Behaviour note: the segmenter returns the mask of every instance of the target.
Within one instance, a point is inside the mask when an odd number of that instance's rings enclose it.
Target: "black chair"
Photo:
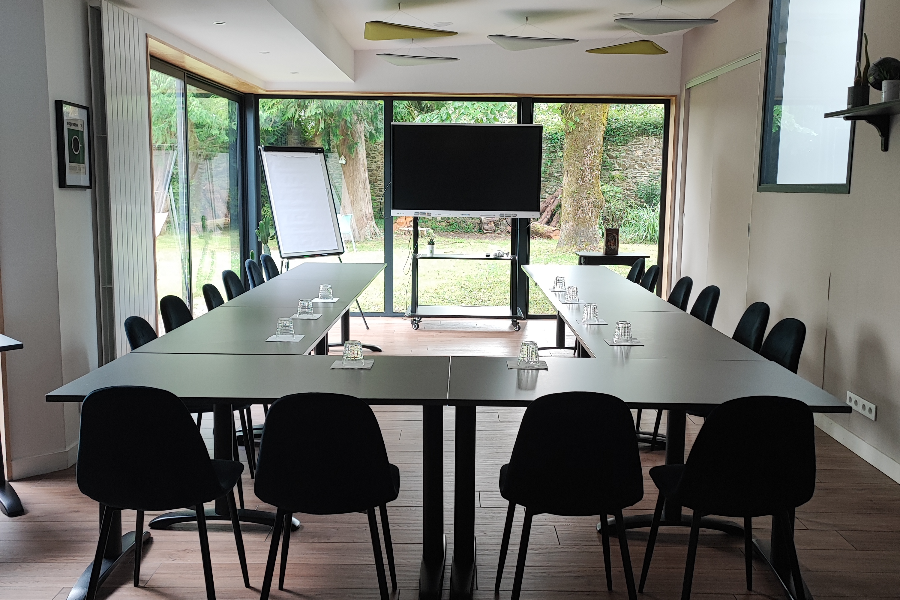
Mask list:
[[[773,515],[773,527],[779,527],[788,544],[787,552],[798,600],[805,598],[793,536],[793,510],[810,500],[814,492],[816,467],[813,416],[808,406],[797,400],[778,397],[748,397],[729,401],[714,409],[707,418],[696,439],[685,465],[665,465],[652,468],[649,473],[659,491],[644,561],[639,589],[643,593],[665,501],[669,501],[693,509],[693,514],[681,600],[689,600],[701,518],[711,514],[744,519],[746,584],[749,591],[752,586],[752,517]]]
[[[686,313],[692,289],[693,283],[692,278],[688,276],[682,276],[679,280],[673,287],[668,297],[668,302]]]
[[[708,325],[712,326],[720,295],[720,288],[714,285],[710,285],[703,289],[698,296],[690,312],[690,314]]]
[[[739,321],[732,337],[736,341],[749,348],[755,352],[759,353],[762,345],[770,314],[770,308],[765,302],[755,302],[747,308]]]
[[[191,312],[184,300],[177,296],[172,295],[168,295],[160,299],[160,310],[165,330],[168,333],[193,320]]]
[[[242,294],[246,291],[240,278],[233,270],[223,270],[222,275],[223,282],[225,289],[226,297],[229,301]]]
[[[144,511],[164,511],[190,506],[196,510],[207,598],[213,600],[215,595],[205,513],[203,504],[223,497],[227,498],[245,588],[250,586],[246,561],[233,490],[243,471],[243,465],[239,462],[210,459],[204,442],[185,407],[177,397],[167,391],[143,387],[114,387],[94,391],[84,401],[81,408],[81,426],[76,475],[79,491],[101,504],[101,529],[86,596],[87,600],[95,599],[105,549],[114,518],[120,518],[120,510],[137,510],[136,527],[134,585],[139,586],[142,547]],[[158,431],[166,431],[164,438]]]
[[[255,491],[259,499],[277,508],[260,600],[266,600],[269,596],[280,538],[283,531],[279,589],[283,589],[290,537],[290,524],[293,513],[327,515],[360,512],[367,512],[381,599],[389,598],[374,507],[380,510],[392,586],[396,590],[396,573],[386,504],[397,498],[400,486],[399,468],[389,463],[380,428],[371,408],[357,398],[337,394],[305,393],[282,397],[270,407],[260,449]]]
[[[245,262],[245,268],[247,273],[249,289],[252,289],[264,283],[263,273],[258,264],[253,259],[247,259]]]
[[[140,316],[132,316],[125,319],[124,325],[127,339],[132,351],[154,340],[158,337],[156,332],[150,324]]]
[[[208,311],[211,311],[225,303],[221,295],[216,286],[212,284],[204,284],[202,287],[202,291]]]
[[[779,364],[794,373],[798,371],[800,357],[805,339],[806,331],[805,325],[802,321],[792,318],[786,318],[775,324],[765,339],[760,350],[762,356]]]
[[[660,273],[660,269],[658,265],[653,265],[647,269],[641,280],[640,285],[651,292],[655,293]]]
[[[645,267],[645,258],[639,258],[632,266],[627,276],[628,280],[635,283],[639,283],[644,275]]]
[[[640,460],[631,413],[623,401],[611,395],[583,392],[569,392],[543,396],[530,404],[523,417],[509,463],[500,469],[500,493],[509,503],[501,546],[494,593],[499,593],[516,504],[525,506],[525,515],[512,593],[512,600],[519,600],[533,515],[544,513],[563,516],[602,515],[601,528],[607,585],[612,590],[608,518],[611,513],[615,518],[629,598],[634,600],[636,595],[622,512],[623,508],[636,504],[643,498],[643,481]]]
[[[260,259],[262,266],[262,270],[266,281],[269,281],[280,274],[280,272],[273,258],[268,254],[261,254]]]

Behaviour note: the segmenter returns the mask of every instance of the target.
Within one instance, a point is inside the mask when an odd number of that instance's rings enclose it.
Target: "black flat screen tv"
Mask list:
[[[392,123],[392,162],[392,216],[437,216],[539,218],[542,156],[542,125]]]

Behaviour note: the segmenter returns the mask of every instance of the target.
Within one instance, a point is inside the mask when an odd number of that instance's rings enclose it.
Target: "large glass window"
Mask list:
[[[664,104],[610,104],[590,102],[534,103],[534,122],[543,125],[543,156],[541,198],[541,217],[531,223],[530,264],[578,264],[577,251],[603,251],[605,228],[620,228],[619,252],[649,255],[647,266],[657,264],[660,235],[665,117]],[[543,292],[530,281],[529,314],[556,314]],[[629,267],[610,267],[626,275]]]
[[[779,189],[770,186],[796,186],[782,191],[849,192],[849,157],[851,137],[851,124],[840,119],[826,119],[823,114],[845,108],[848,88],[853,82],[858,52],[861,9],[860,0],[773,0],[772,5],[760,171],[760,187],[762,191]]]

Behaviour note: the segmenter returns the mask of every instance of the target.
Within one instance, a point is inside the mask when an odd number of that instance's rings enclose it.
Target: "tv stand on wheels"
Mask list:
[[[490,319],[510,319],[515,330],[520,331],[520,320],[524,320],[524,316],[517,306],[517,291],[518,257],[513,254],[497,257],[486,254],[445,254],[437,255],[419,254],[418,241],[418,217],[414,217],[412,225],[413,242],[411,276],[412,274],[410,310],[404,315],[411,319],[412,329],[417,330],[423,318],[467,318]],[[508,261],[511,267],[510,286],[510,303],[509,307],[499,306],[450,306],[418,305],[418,260],[463,260]]]

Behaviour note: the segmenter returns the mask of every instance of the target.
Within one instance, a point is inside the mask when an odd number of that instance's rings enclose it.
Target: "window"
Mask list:
[[[772,0],[760,169],[760,191],[783,191],[849,193],[851,137],[852,124],[841,119],[826,119],[823,114],[846,107],[847,89],[853,82],[859,44],[862,8],[859,0]]]

